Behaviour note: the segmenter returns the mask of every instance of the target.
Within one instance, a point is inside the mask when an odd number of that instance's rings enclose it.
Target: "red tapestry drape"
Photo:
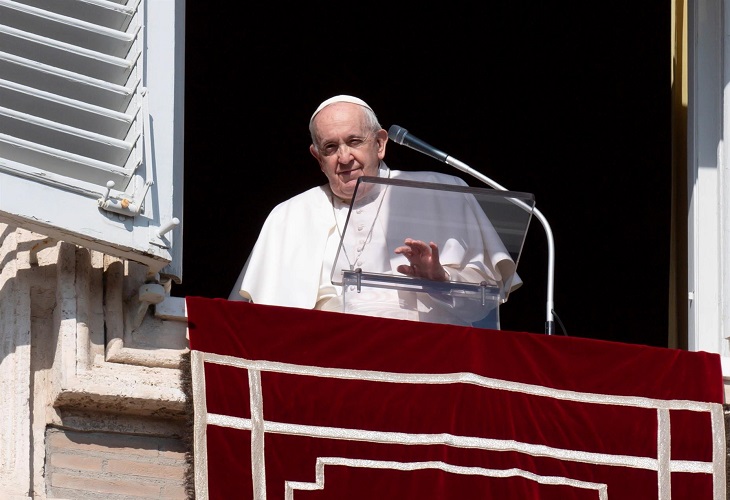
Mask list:
[[[725,499],[725,441],[722,379],[719,355],[567,337],[432,324],[192,297],[186,297],[195,413],[195,492],[213,499],[464,499],[468,498],[571,499]]]

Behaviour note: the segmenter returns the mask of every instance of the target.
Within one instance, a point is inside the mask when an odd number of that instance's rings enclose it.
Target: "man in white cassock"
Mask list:
[[[396,188],[387,184],[361,184],[353,201],[359,179],[365,176],[462,186],[467,184],[458,177],[435,172],[413,172],[390,170],[384,161],[388,135],[367,103],[357,97],[339,95],[323,101],[312,115],[309,126],[312,142],[310,150],[328,180],[327,184],[309,189],[277,205],[270,213],[229,298],[263,304],[343,312],[343,287],[333,283],[333,266],[366,269],[370,272],[419,278],[436,282],[487,283],[510,292],[522,284],[515,271],[516,265],[489,221],[474,200],[464,195],[462,204],[446,204],[438,198],[438,191],[419,191],[417,199],[405,199]],[[489,311],[482,307],[437,294],[388,289],[364,289],[355,293],[347,292],[347,313],[447,324],[469,325],[483,318]],[[419,239],[414,221],[392,220],[393,210],[407,205],[418,206],[423,221],[472,219],[463,223],[432,227],[427,241]],[[342,240],[343,232],[351,204],[353,209]]]

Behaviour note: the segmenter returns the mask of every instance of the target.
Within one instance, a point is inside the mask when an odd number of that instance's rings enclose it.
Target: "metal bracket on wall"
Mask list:
[[[98,206],[105,210],[132,217],[134,217],[141,212],[143,201],[135,202],[134,199],[144,200],[154,181],[149,180],[145,182],[143,191],[139,197],[135,194],[130,197],[120,196],[110,197],[111,191],[115,184],[114,181],[109,180],[106,185],[107,189],[103,197],[98,199]]]

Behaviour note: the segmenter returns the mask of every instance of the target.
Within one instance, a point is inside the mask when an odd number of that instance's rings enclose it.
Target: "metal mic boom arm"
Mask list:
[[[547,237],[548,251],[547,301],[546,306],[546,316],[545,333],[551,335],[555,333],[554,318],[554,299],[553,295],[554,283],[554,242],[552,230],[548,222],[542,213],[538,209],[533,207],[533,213],[543,226]],[[444,162],[478,179],[497,190],[509,191],[507,189],[453,157],[447,156]]]
[[[473,169],[464,163],[434,148],[412,135],[407,138],[407,130],[397,125],[392,125],[389,130],[388,137],[400,144],[408,146],[441,161],[474,177],[495,189],[504,191],[508,190],[488,177]],[[552,230],[547,220],[539,210],[533,207],[533,213],[543,226],[546,234],[548,247],[548,266],[547,289],[546,316],[545,333],[551,335],[555,333],[554,316],[554,242]]]

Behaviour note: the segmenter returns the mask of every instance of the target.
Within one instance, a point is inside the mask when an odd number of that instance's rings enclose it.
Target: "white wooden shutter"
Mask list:
[[[182,280],[182,206],[184,75],[184,0],[0,0],[0,221],[149,265],[155,271]]]

